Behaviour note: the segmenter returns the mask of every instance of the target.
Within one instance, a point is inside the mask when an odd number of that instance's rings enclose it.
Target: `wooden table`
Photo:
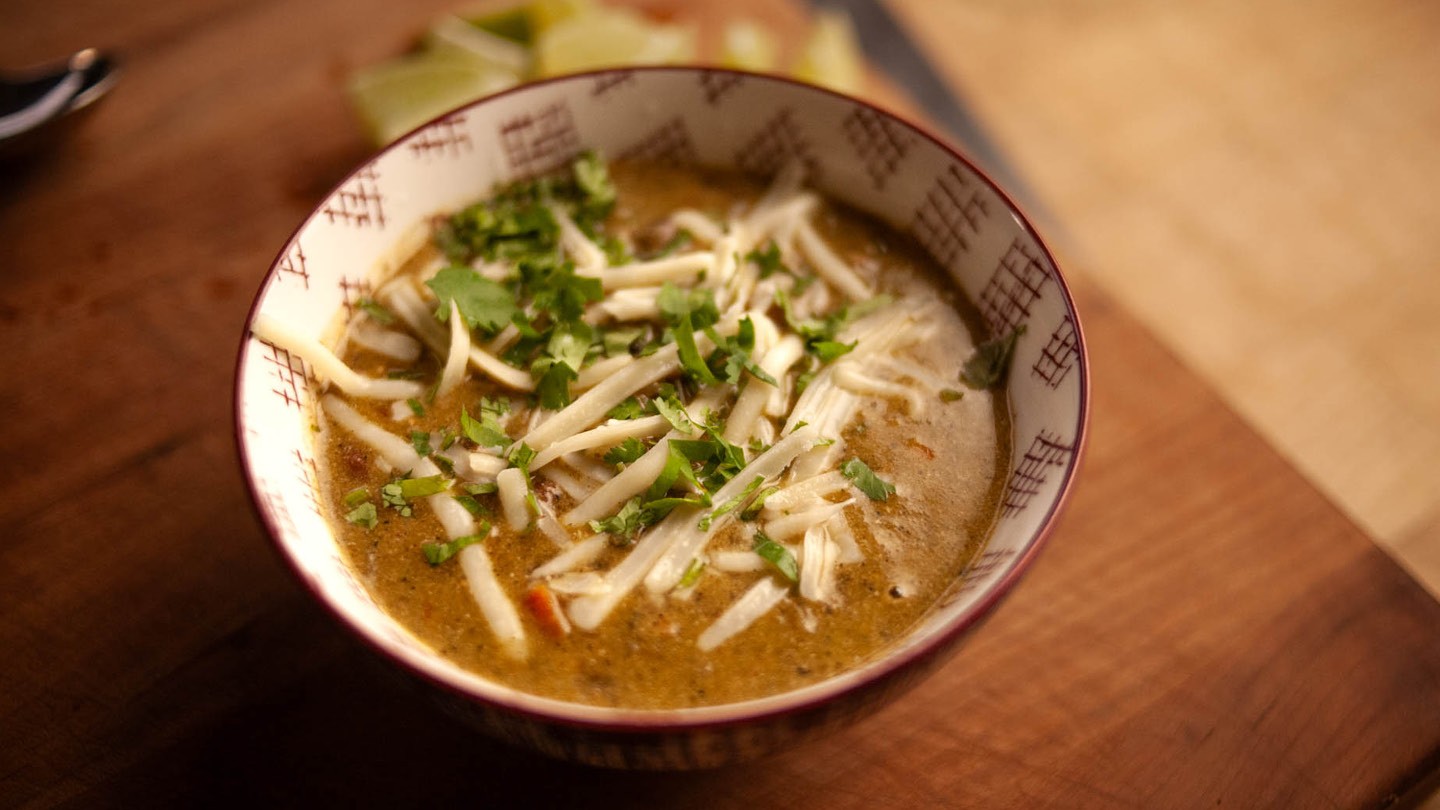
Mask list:
[[[0,54],[10,64],[34,63],[88,44],[120,48],[128,60],[123,82],[61,148],[0,173],[0,479],[8,490],[0,506],[0,805],[416,804],[674,806],[1362,807],[1409,799],[1440,766],[1440,607],[1109,295],[1082,281],[1077,290],[1094,360],[1094,425],[1081,484],[1059,531],[1028,577],[955,659],[899,702],[842,734],[749,766],[696,774],[630,774],[584,769],[537,758],[478,738],[411,694],[302,594],[268,546],[242,488],[231,433],[231,373],[248,303],[274,253],[309,208],[367,151],[337,89],[345,70],[396,52],[431,12],[450,5],[322,2],[53,3],[19,0],[0,13]],[[796,13],[755,4],[780,25],[796,25]]]

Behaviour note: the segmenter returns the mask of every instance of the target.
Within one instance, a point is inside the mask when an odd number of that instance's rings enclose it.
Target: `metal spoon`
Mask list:
[[[73,54],[64,65],[20,74],[0,74],[0,154],[10,154],[41,142],[41,135],[68,116],[88,106],[108,92],[119,75],[113,60],[91,47]]]

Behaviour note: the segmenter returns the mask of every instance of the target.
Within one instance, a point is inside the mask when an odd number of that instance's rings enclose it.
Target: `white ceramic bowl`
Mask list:
[[[1008,197],[959,153],[915,126],[864,102],[784,79],[712,69],[645,68],[602,71],[527,85],[469,105],[413,131],[351,173],[300,226],[272,264],[252,308],[318,337],[365,294],[418,222],[482,196],[500,182],[556,168],[584,148],[598,149],[604,156],[704,164],[766,174],[797,158],[807,166],[811,185],[912,235],[975,303],[995,334],[1024,325],[1008,380],[1014,451],[1000,519],[984,553],[904,641],[869,664],[813,686],[757,700],[688,710],[641,711],[585,706],[529,695],[462,670],[434,653],[380,609],[346,563],[319,506],[312,437],[313,378],[300,360],[247,334],[242,341],[235,380],[237,443],[254,504],[284,558],[313,595],[351,632],[433,688],[444,704],[494,734],[554,755],[602,765],[655,768],[708,766],[743,758],[833,728],[873,708],[943,660],[965,633],[992,609],[1034,557],[1071,489],[1087,424],[1089,372],[1081,329],[1068,288],[1048,250]]]

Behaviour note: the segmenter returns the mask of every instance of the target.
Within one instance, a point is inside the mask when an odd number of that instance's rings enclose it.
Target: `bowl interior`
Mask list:
[[[251,314],[264,313],[320,338],[407,253],[428,216],[464,205],[500,182],[556,168],[587,147],[611,158],[634,158],[722,167],[767,174],[796,159],[805,165],[811,185],[912,235],[976,304],[994,335],[1023,326],[1008,381],[1014,452],[999,521],[984,553],[898,648],[870,665],[803,690],[739,704],[677,711],[636,711],[583,706],[527,695],[464,671],[438,657],[379,608],[344,560],[321,510],[313,442],[313,375],[300,359],[252,336],[244,338],[237,369],[236,414],[240,451],[256,506],[284,556],[315,595],[375,647],[431,680],[502,706],[571,722],[639,726],[725,721],[825,698],[893,669],[967,628],[998,599],[1034,552],[1070,487],[1085,426],[1088,370],[1073,303],[1051,256],[1008,199],[959,155],[924,132],[863,102],[783,79],[712,69],[657,68],[603,71],[530,85],[475,103],[410,133],[345,179],[301,226],[272,265]]]

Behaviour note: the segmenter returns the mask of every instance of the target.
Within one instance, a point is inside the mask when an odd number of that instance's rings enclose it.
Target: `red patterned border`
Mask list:
[[[304,484],[310,505],[315,514],[323,518],[324,514],[321,507],[318,468],[314,458],[304,454],[299,448],[293,452],[296,462],[299,480]]]
[[[1032,374],[1042,380],[1052,389],[1057,388],[1072,369],[1079,355],[1078,340],[1073,319],[1067,312],[1061,322],[1052,333],[1035,364],[1032,368]]]
[[[972,238],[978,235],[982,222],[990,217],[989,205],[980,186],[957,166],[952,164],[937,179],[912,217],[910,232],[941,266],[949,266],[959,253],[969,253]]]
[[[338,283],[342,294],[342,303],[347,312],[347,318],[353,314],[359,300],[368,297],[372,291],[372,286],[369,281],[362,279],[354,279],[343,275]]]
[[[615,70],[596,76],[591,91],[592,96],[599,97],[625,86],[632,86],[636,84],[634,70]]]
[[[302,408],[304,404],[301,393],[302,389],[308,392],[307,373],[304,362],[286,350],[264,340],[260,342],[268,349],[268,353],[263,359],[273,366],[278,384],[272,391],[284,400],[287,406]]]
[[[957,586],[953,588],[937,602],[937,609],[947,608],[966,595],[979,587],[981,579],[1010,562],[1018,552],[1013,549],[991,549],[985,551],[966,568]]]
[[[1029,317],[1031,306],[1041,297],[1043,285],[1051,278],[1034,246],[1017,237],[1000,261],[993,275],[981,293],[977,302],[993,336],[1009,334]]]
[[[750,173],[769,176],[777,172],[792,161],[798,160],[804,167],[806,181],[813,184],[819,181],[820,167],[811,155],[812,147],[801,135],[801,128],[796,124],[793,110],[785,107],[763,124],[760,128],[736,153],[735,161],[738,166]]]
[[[321,211],[331,223],[340,222],[358,228],[383,228],[386,224],[383,201],[378,185],[379,177],[375,167],[371,165],[355,173],[350,180],[323,205]]]
[[[308,289],[310,276],[306,264],[306,257],[298,240],[296,240],[275,267],[279,272],[278,279],[284,279],[288,277],[299,278],[305,289]]]
[[[509,164],[518,176],[531,176],[545,173],[570,161],[581,149],[579,134],[568,106],[563,102],[557,102],[532,113],[522,114],[501,123],[499,130],[501,144]]]
[[[722,99],[744,83],[744,76],[727,72],[705,71],[698,74],[698,80],[707,103],[713,106],[718,105]]]
[[[882,190],[910,149],[917,141],[917,136],[899,122],[885,116],[873,108],[858,105],[842,122],[842,130],[860,158],[876,189]]]
[[[683,120],[677,117],[659,127],[619,154],[620,159],[679,165],[692,165],[698,162],[698,156],[693,142]]]
[[[1050,468],[1064,465],[1069,459],[1074,450],[1073,446],[1063,443],[1056,434],[1041,430],[1024,454],[1008,480],[1001,511],[1002,517],[1008,518],[1019,514],[1027,507],[1032,497],[1038,493],[1045,483]]]
[[[414,156],[425,158],[433,158],[456,159],[473,150],[473,143],[465,127],[466,117],[463,112],[446,117],[419,131],[407,141],[407,147]]]

